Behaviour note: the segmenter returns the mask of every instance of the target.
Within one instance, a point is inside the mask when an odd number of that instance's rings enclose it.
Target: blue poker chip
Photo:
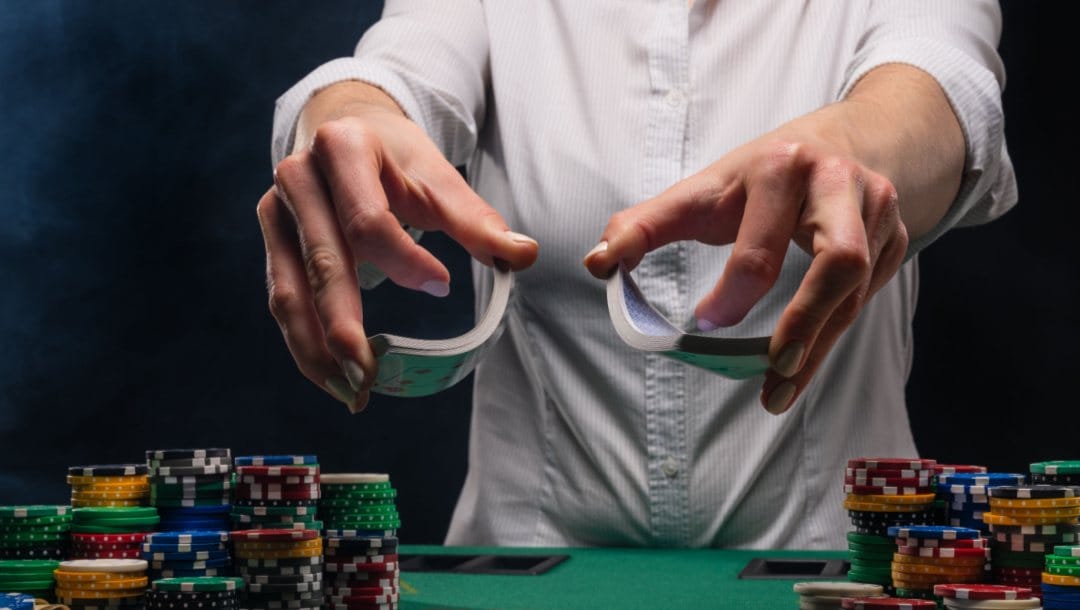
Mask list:
[[[214,530],[181,530],[153,532],[146,535],[144,543],[155,547],[160,544],[165,545],[217,544],[228,542],[230,532],[226,529],[216,529]]]
[[[33,610],[34,606],[34,596],[18,593],[0,593],[0,609],[21,610]]]
[[[238,456],[234,458],[234,466],[274,466],[297,465],[318,465],[317,455],[265,455],[263,456]]]
[[[1049,608],[1074,609],[1080,609],[1080,588],[1076,587],[1042,584],[1041,590],[1044,607]]]
[[[988,472],[990,473],[965,473],[941,474],[936,477],[939,484],[973,486],[1019,485],[1023,484],[1026,478],[1024,474],[1016,473]]]
[[[167,552],[165,553],[208,551],[221,551],[228,550],[226,542],[203,542],[187,544],[183,543],[172,543],[158,542],[156,543],[143,543],[139,549],[144,552],[154,553]]]
[[[178,562],[210,561],[230,558],[228,550],[222,549],[215,550],[187,551],[166,552],[160,551],[141,551],[139,556],[143,559],[150,562],[167,562],[171,564]]]
[[[230,529],[229,522],[225,520],[184,520],[180,521],[172,520],[162,520],[159,525],[159,529],[166,531],[226,531]]]
[[[972,539],[980,537],[982,533],[979,529],[934,525],[923,525],[921,526],[894,526],[887,529],[888,535],[894,537],[928,539]]]

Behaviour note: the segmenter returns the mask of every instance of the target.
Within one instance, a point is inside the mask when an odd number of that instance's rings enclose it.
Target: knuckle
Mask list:
[[[333,320],[327,322],[324,329],[324,334],[327,344],[332,351],[342,351],[347,346],[351,344],[355,334],[351,325],[343,320]]]
[[[275,169],[275,174],[277,181],[284,185],[292,185],[301,181],[307,169],[307,161],[308,155],[304,152],[297,152],[286,157],[278,163]]]
[[[377,138],[357,120],[338,119],[323,123],[316,129],[312,144],[312,149],[317,156],[327,158],[358,150],[363,151],[373,149],[378,143]]]
[[[806,164],[809,153],[806,145],[800,142],[785,139],[781,139],[770,143],[763,150],[757,164],[764,178],[777,180],[802,171]]]
[[[362,205],[358,205],[347,219],[342,229],[343,234],[348,243],[353,244],[361,244],[370,239],[372,235],[380,224],[382,214],[381,211],[373,210]]]
[[[631,236],[632,241],[640,243],[644,252],[651,251],[657,247],[656,229],[648,218],[628,209],[617,212],[612,216],[605,234],[620,235],[625,234]]]
[[[750,276],[772,282],[780,275],[782,260],[766,249],[758,247],[747,247],[734,252],[729,263],[734,265]]]
[[[832,316],[834,322],[842,328],[846,328],[855,322],[863,306],[865,299],[861,290],[852,294],[839,305]]]
[[[851,243],[841,243],[834,246],[828,254],[828,262],[834,274],[844,278],[856,278],[861,279],[869,275],[871,268],[870,254],[865,247]]]
[[[326,247],[317,247],[306,253],[305,260],[305,268],[312,291],[318,295],[340,278],[345,270],[345,263],[337,253]]]
[[[295,309],[300,297],[298,291],[293,288],[284,286],[276,283],[271,283],[268,288],[269,302],[269,309],[273,317],[277,320],[282,323],[291,318],[291,314]]]
[[[853,183],[862,190],[864,182],[860,166],[852,160],[839,156],[831,155],[820,159],[815,167],[815,180],[832,190],[849,188]]]

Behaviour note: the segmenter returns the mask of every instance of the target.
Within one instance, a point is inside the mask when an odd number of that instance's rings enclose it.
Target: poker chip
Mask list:
[[[1075,486],[1053,485],[1005,485],[991,488],[990,493],[991,497],[1007,499],[1051,499],[1080,498],[1080,487]]]
[[[184,545],[207,544],[218,544],[228,542],[230,538],[229,532],[222,530],[218,531],[208,530],[187,531],[155,532],[147,535],[146,542],[152,545]]]
[[[968,609],[979,610],[992,610],[1033,609],[1040,610],[1043,608],[1042,603],[1038,598],[1030,598],[1029,599],[1013,600],[982,600],[972,601],[953,599],[944,599],[944,608],[949,609],[964,610]]]
[[[70,538],[71,522],[70,507],[65,505],[10,505],[0,507],[0,560],[36,560],[62,558],[66,552]]]
[[[34,601],[35,598],[31,595],[27,595],[19,593],[0,593],[0,608],[7,610],[34,610],[35,606]]]
[[[1066,460],[1057,460],[1055,461],[1050,461],[1031,463],[1029,466],[1031,474],[1048,475],[1080,475],[1080,461]]]
[[[889,535],[893,537],[939,539],[943,540],[962,539],[970,539],[980,537],[980,531],[966,528],[959,528],[943,526],[910,526],[908,527],[893,527],[889,528]]]
[[[68,468],[68,475],[72,476],[91,477],[103,476],[106,477],[124,477],[149,474],[146,465],[142,464],[107,464],[103,465],[73,466]]]
[[[153,590],[157,591],[196,592],[208,592],[242,590],[244,586],[243,579],[226,577],[192,577],[188,578],[167,578],[155,580],[152,585]]]
[[[874,598],[860,597],[858,598],[843,598],[841,602],[841,607],[845,609],[856,610],[914,610],[926,608],[933,609],[937,607],[936,601],[911,598]]]
[[[199,449],[164,449],[145,451],[145,458],[149,461],[159,461],[164,460],[187,459],[224,458],[229,458],[231,454],[230,450],[226,448],[201,448]]]
[[[361,485],[384,484],[389,487],[389,475],[384,473],[332,473],[323,475],[323,483],[327,485]]]
[[[268,455],[266,456],[237,456],[234,460],[235,466],[269,466],[300,465],[313,466],[319,464],[316,455]]]
[[[160,511],[162,520],[158,529],[165,531],[226,531],[230,529],[229,517],[234,481],[231,451],[226,448],[206,448],[202,449],[160,449],[146,452],[151,491],[149,500]]]
[[[988,524],[995,525],[1047,525],[1061,523],[1067,517],[1055,516],[1025,516],[1015,517],[1008,515],[989,512],[983,514],[983,521]],[[1071,517],[1068,522],[1075,523],[1077,518]]]
[[[930,459],[906,458],[877,458],[866,457],[848,460],[847,467],[853,469],[859,469],[900,470],[904,469],[919,470],[932,470],[937,461]]]

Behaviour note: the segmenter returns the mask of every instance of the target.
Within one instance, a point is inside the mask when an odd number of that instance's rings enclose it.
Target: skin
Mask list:
[[[734,243],[731,258],[713,290],[695,308],[701,329],[737,324],[774,283],[791,242],[814,257],[809,270],[780,319],[770,345],[771,366],[762,387],[761,402],[771,414],[785,412],[808,383],[831,348],[876,291],[893,276],[903,261],[909,237],[917,238],[936,226],[957,194],[965,158],[964,136],[946,97],[932,77],[911,66],[896,64],[878,67],[859,81],[847,98],[792,121],[744,145],[657,196],[614,215],[583,263],[595,277],[606,278],[622,259],[635,267],[648,251],[680,239],[716,245]],[[539,247],[530,237],[511,232],[499,214],[474,193],[422,132],[382,90],[359,82],[345,82],[324,89],[310,100],[300,117],[294,152],[277,166],[274,185],[256,206],[267,252],[267,276],[271,310],[302,373],[356,412],[364,407],[377,366],[365,336],[355,264],[368,260],[400,285],[444,296],[449,290],[449,271],[402,230],[400,222],[426,230],[443,230],[486,265],[499,257],[517,271],[534,263]]]

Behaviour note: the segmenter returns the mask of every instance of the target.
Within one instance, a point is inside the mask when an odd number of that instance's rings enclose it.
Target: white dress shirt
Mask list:
[[[512,229],[538,239],[541,253],[534,267],[519,273],[503,336],[476,372],[469,470],[447,538],[449,544],[518,545],[622,545],[802,548],[843,548],[850,521],[842,507],[844,463],[853,456],[916,456],[905,405],[917,287],[917,261],[912,257],[866,307],[788,414],[772,417],[758,403],[761,378],[737,382],[624,346],[608,320],[603,282],[590,277],[581,263],[613,213],[650,197],[784,122],[842,98],[860,77],[878,65],[900,62],[917,66],[938,79],[954,108],[966,139],[967,156],[960,194],[937,229],[911,244],[909,257],[953,226],[979,224],[1000,215],[1016,201],[1015,180],[1005,146],[1000,95],[1005,76],[996,49],[1002,21],[996,2],[981,0],[838,0],[814,1],[656,0],[389,0],[381,21],[366,32],[352,56],[320,66],[278,100],[272,147],[275,164],[290,149],[298,113],[313,91],[348,78],[373,83],[389,93],[456,165],[465,163],[474,189],[502,213]],[[643,291],[667,318],[690,326],[694,306],[718,280],[731,248],[679,242],[650,253],[633,273]],[[717,333],[727,336],[768,336],[807,269],[809,256],[792,245],[778,282],[741,324]],[[482,295],[487,274],[473,273]]]

